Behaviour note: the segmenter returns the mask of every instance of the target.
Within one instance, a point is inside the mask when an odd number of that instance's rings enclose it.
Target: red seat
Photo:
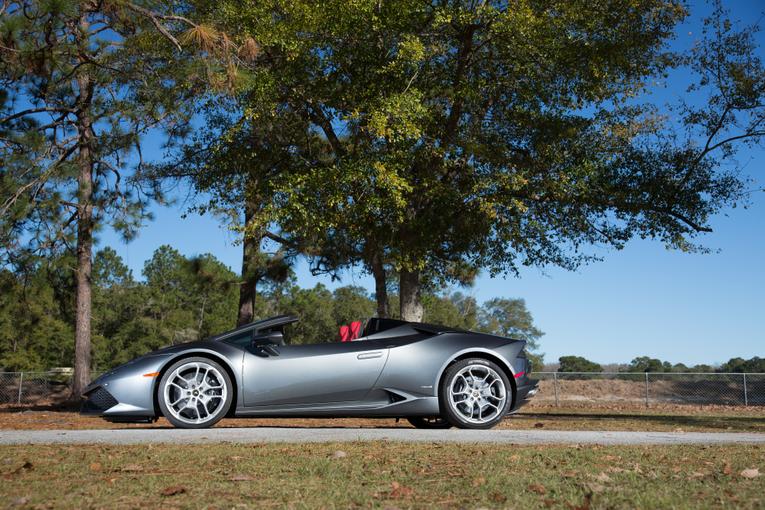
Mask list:
[[[351,341],[359,338],[360,336],[362,323],[359,321],[355,321],[350,323],[350,339]]]

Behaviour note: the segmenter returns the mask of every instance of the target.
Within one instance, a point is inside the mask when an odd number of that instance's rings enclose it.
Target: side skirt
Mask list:
[[[394,418],[408,416],[437,416],[439,412],[438,397],[421,397],[391,403],[387,402],[374,403],[364,402],[338,402],[311,404],[252,407],[238,407],[234,416],[238,417],[268,417],[272,418],[293,417],[387,417]]]

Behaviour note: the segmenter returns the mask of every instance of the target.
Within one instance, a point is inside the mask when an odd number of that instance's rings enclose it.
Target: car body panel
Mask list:
[[[388,349],[377,341],[363,342],[339,342],[316,344],[279,346],[279,356],[259,356],[248,350],[244,353],[243,377],[244,387],[243,392],[243,407],[255,407],[277,405],[325,404],[335,402],[346,402],[363,401],[378,379],[388,357]]]
[[[450,364],[470,356],[487,358],[498,364],[508,376],[513,390],[512,411],[516,410],[535,392],[536,382],[529,378],[529,363],[523,351],[526,342],[508,338],[423,324],[389,320],[371,319],[364,336],[352,342],[333,342],[304,345],[271,345],[270,354],[258,348],[260,339],[295,321],[295,317],[281,316],[262,321],[201,341],[172,346],[143,356],[104,374],[86,388],[83,413],[120,421],[154,419],[160,415],[156,395],[161,376],[174,362],[186,357],[199,356],[214,359],[228,371],[235,386],[236,397],[231,413],[237,416],[348,416],[393,417],[434,416],[439,414],[439,384],[444,372]]]

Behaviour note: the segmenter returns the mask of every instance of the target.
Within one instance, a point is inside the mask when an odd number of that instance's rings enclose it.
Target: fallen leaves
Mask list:
[[[332,454],[332,458],[337,459],[348,457],[346,452],[341,450],[337,450]]]
[[[403,498],[408,497],[413,493],[413,488],[404,486],[395,481],[391,483],[390,498],[395,499]]]
[[[493,492],[489,496],[492,501],[499,504],[504,503],[506,502],[508,498],[503,494],[499,492]]]
[[[760,476],[760,473],[758,468],[749,468],[751,469],[746,469],[740,472],[740,476],[747,479],[752,479],[756,478]]]
[[[97,462],[94,462],[90,464],[90,470],[94,472],[99,472],[102,470],[102,466],[101,464]]]
[[[529,490],[537,494],[541,495],[545,495],[547,492],[546,488],[543,485],[539,484],[530,484],[528,487]]]
[[[161,491],[161,496],[168,497],[186,493],[187,489],[182,486],[179,485],[175,486],[171,486],[167,487]]]
[[[606,483],[611,481],[612,480],[605,472],[601,472],[601,473],[596,476],[595,475],[595,480],[602,483]]]

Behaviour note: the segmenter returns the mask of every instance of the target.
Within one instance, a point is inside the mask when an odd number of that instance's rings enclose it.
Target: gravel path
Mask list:
[[[751,433],[661,432],[517,430],[457,430],[377,429],[343,428],[218,428],[199,430],[157,429],[77,430],[0,430],[0,444],[47,444],[51,443],[74,444],[214,443],[224,442],[237,443],[282,442],[292,443],[311,442],[390,441],[421,442],[542,444],[658,445],[671,444],[707,444],[756,443],[765,444],[765,434]]]

